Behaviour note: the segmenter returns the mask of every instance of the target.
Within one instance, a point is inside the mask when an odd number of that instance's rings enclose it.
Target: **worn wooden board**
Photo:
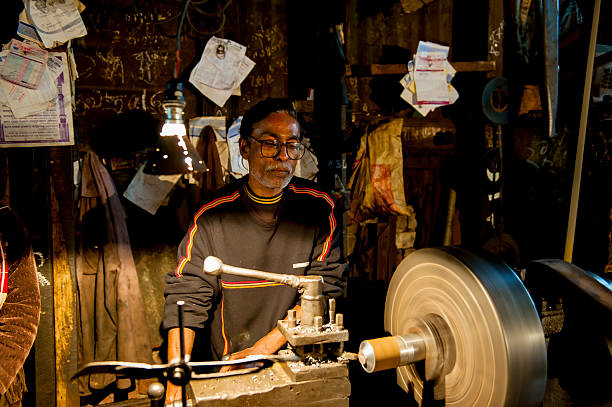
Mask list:
[[[76,364],[74,357],[74,333],[76,294],[72,279],[65,236],[63,229],[55,183],[52,178],[50,186],[52,233],[51,239],[52,243],[53,298],[55,331],[55,345],[56,407],[62,407],[79,406],[78,392],[75,385],[70,379]]]
[[[379,75],[407,74],[407,64],[371,64],[369,65],[347,65],[346,70],[347,71],[345,76],[363,77]],[[497,70],[495,61],[466,61],[464,62],[451,62],[452,66],[456,69],[457,72],[489,72]]]
[[[491,0],[489,4],[488,31],[488,57],[490,61],[495,63],[494,69],[487,73],[489,78],[501,76],[503,67],[503,42],[505,26],[504,17],[504,2],[501,0]]]

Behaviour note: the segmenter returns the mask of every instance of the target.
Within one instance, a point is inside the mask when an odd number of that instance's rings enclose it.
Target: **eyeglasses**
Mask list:
[[[277,140],[261,140],[252,136],[248,137],[260,143],[261,147],[261,153],[263,157],[269,158],[273,158],[277,156],[281,151],[282,147],[285,146],[288,157],[293,160],[297,160],[302,158],[305,152],[305,146],[298,142],[281,142]]]

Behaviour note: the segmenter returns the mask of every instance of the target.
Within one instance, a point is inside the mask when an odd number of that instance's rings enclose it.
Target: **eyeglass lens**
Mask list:
[[[303,144],[296,142],[290,142],[282,143],[278,141],[274,140],[259,140],[255,139],[261,144],[261,150],[262,156],[270,158],[275,157],[279,154],[283,146],[285,146],[287,154],[290,159],[301,159],[305,151],[305,148]]]

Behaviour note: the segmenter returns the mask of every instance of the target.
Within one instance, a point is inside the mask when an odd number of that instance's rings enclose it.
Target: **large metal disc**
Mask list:
[[[416,251],[405,258],[394,273],[387,295],[385,313],[385,329],[394,336],[417,332],[422,333],[433,326],[438,332],[437,344],[427,344],[425,373],[415,364],[397,368],[398,384],[408,392],[411,387],[418,402],[423,399],[424,378],[433,382],[436,399],[444,398],[447,406],[536,406],[543,400],[546,383],[546,346],[541,323],[533,303],[519,278],[509,267],[499,260],[479,257],[459,248],[444,247],[437,249],[429,248]],[[427,365],[427,359],[445,363],[441,370]]]

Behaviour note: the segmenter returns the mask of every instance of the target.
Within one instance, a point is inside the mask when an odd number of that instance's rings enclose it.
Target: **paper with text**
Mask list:
[[[26,88],[34,89],[38,87],[40,80],[45,69],[49,53],[45,50],[39,48],[35,46],[13,39],[9,44],[8,53],[0,70],[0,77],[5,80]]]
[[[231,95],[240,95],[240,85],[248,75],[256,63],[246,56],[246,47],[230,40],[222,39],[213,36],[207,43],[204,51],[199,62],[190,73],[189,81],[205,96],[219,106],[223,107]]]
[[[50,1],[30,0],[23,0],[25,8],[26,22],[35,28],[45,48],[51,48],[64,43],[71,39],[85,36],[87,31],[79,12],[85,7],[77,0]]]
[[[62,71],[54,81],[56,103],[44,111],[20,118],[15,116],[6,100],[0,106],[0,147],[25,147],[30,146],[34,147],[45,146],[70,145],[74,144],[74,134],[72,114],[72,99],[70,87],[70,77],[66,54],[52,51],[51,55],[62,62]],[[52,69],[47,69],[48,73],[53,76]]]

